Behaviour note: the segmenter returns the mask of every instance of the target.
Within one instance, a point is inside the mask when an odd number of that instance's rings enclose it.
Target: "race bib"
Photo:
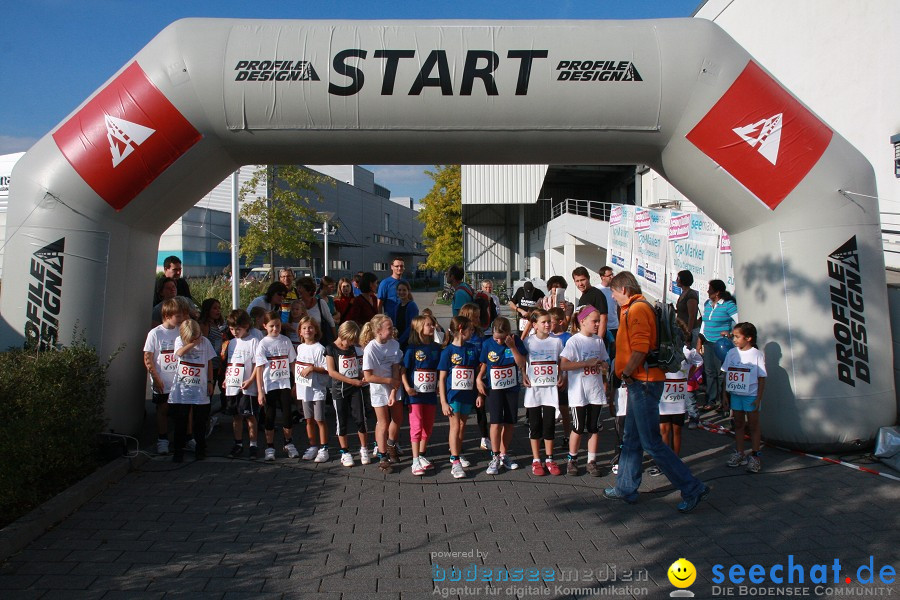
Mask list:
[[[494,366],[490,368],[490,379],[492,389],[496,389],[500,390],[514,387],[518,384],[517,369],[513,364],[506,366]]]
[[[750,373],[750,369],[735,367],[731,367],[726,374],[726,392],[742,395],[749,395],[749,389],[752,382]]]
[[[360,374],[359,362],[356,356],[340,356],[338,362],[338,372],[345,377],[352,379],[358,379]]]
[[[239,363],[230,363],[226,366],[225,373],[225,386],[228,388],[238,388],[242,385],[244,377],[244,365]]]
[[[312,373],[310,373],[310,377],[305,377],[300,374],[307,367],[312,365],[308,363],[304,363],[296,360],[295,365],[294,374],[295,384],[299,387],[313,387],[312,379],[311,377]]]
[[[275,382],[288,379],[290,376],[288,360],[289,359],[285,356],[269,358],[268,367],[268,381]]]
[[[173,350],[161,350],[158,359],[158,365],[162,373],[175,373],[177,368],[178,359]]]
[[[559,372],[559,365],[554,361],[535,361],[530,364],[529,378],[533,387],[549,387],[556,386],[558,382]]]
[[[469,391],[474,389],[475,381],[475,377],[474,368],[468,367],[454,366],[451,371],[451,389],[456,390]]]
[[[602,370],[599,364],[589,367],[584,367],[583,372],[583,377],[598,377],[602,375]]]
[[[417,393],[432,393],[436,391],[437,373],[435,370],[416,370],[413,383],[413,387]]]
[[[666,379],[662,398],[662,402],[668,402],[672,403],[685,401],[687,398],[687,379]]]
[[[200,388],[203,384],[201,376],[203,369],[203,365],[184,361],[180,361],[177,367],[177,373],[178,381],[181,385],[194,388]]]

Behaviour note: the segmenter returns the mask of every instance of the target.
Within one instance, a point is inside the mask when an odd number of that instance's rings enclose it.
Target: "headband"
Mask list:
[[[579,312],[577,317],[579,324],[588,316],[593,312],[597,312],[597,310],[594,306],[590,305],[586,305],[586,306],[582,308]]]

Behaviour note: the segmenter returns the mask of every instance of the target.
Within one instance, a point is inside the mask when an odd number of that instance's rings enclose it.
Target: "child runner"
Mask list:
[[[162,302],[161,313],[162,321],[160,325],[151,329],[147,336],[143,350],[143,361],[152,382],[152,401],[156,409],[156,417],[158,434],[157,445],[157,453],[164,456],[169,452],[168,429],[168,397],[175,379],[177,359],[174,354],[174,344],[179,335],[179,327],[188,316],[182,305],[173,297]]]
[[[575,319],[580,331],[570,338],[561,354],[561,370],[569,372],[569,402],[572,421],[572,429],[567,460],[567,474],[578,475],[577,457],[582,437],[586,430],[589,434],[587,470],[591,476],[601,476],[603,471],[596,461],[599,443],[599,428],[602,405],[606,403],[603,375],[608,372],[608,354],[602,340],[598,335],[601,314],[593,306],[588,305],[581,308]]]
[[[691,331],[683,321],[679,319],[676,323],[682,331],[685,341],[683,351],[684,357],[680,371],[673,373],[666,373],[666,380],[659,406],[660,418],[660,432],[663,442],[671,448],[676,455],[680,455],[681,439],[681,430],[684,425],[686,409],[693,394],[688,384],[690,378],[698,369],[702,370],[703,358],[695,348],[690,345],[691,339]],[[661,470],[654,464],[647,471],[650,476],[661,476]]]
[[[216,355],[213,360],[213,369],[214,391],[219,388],[219,384],[224,377],[220,355],[223,342],[223,333],[226,326],[222,315],[220,302],[213,298],[208,298],[202,302],[198,321],[203,335],[210,341]],[[225,407],[224,394],[220,398],[221,407]]]
[[[260,394],[265,394],[265,434],[267,446],[265,453],[265,460],[270,462],[275,460],[275,449],[274,445],[276,410],[281,407],[283,418],[282,428],[284,439],[284,449],[289,458],[297,458],[299,453],[292,441],[292,421],[291,416],[292,408],[290,384],[291,364],[295,361],[296,353],[293,345],[287,337],[281,334],[281,312],[280,308],[266,314],[265,328],[267,335],[259,341],[254,359],[258,390]]]
[[[247,423],[249,442],[249,459],[257,459],[257,428],[259,409],[254,360],[259,341],[264,337],[257,329],[251,329],[251,319],[247,312],[242,309],[236,309],[229,314],[227,321],[231,333],[234,337],[227,345],[225,377],[226,412],[232,416],[234,444],[229,456],[235,459],[243,454],[243,421]]]
[[[484,341],[480,358],[481,363],[477,381],[479,391],[486,396],[489,416],[492,457],[486,472],[490,475],[497,475],[501,466],[508,470],[517,469],[519,465],[509,457],[509,450],[516,421],[518,417],[518,397],[521,375],[525,368],[525,356],[527,352],[521,339],[512,335],[510,321],[504,317],[499,317],[492,323],[492,337]],[[487,374],[489,386],[485,386],[483,379]]]
[[[464,467],[469,465],[467,460],[464,464],[461,454],[465,425],[473,406],[482,401],[475,388],[475,380],[479,364],[479,360],[474,347],[466,343],[474,330],[470,322],[466,317],[456,316],[451,319],[447,332],[447,343],[442,351],[438,367],[439,374],[438,387],[443,414],[450,419],[449,444],[452,476],[457,479],[465,477]]]
[[[298,327],[301,319],[307,315],[307,312],[303,300],[296,299],[291,302],[289,311],[287,316],[287,320],[283,326],[284,334],[290,339],[292,343],[297,344],[302,343],[299,334]]]
[[[396,287],[396,293],[398,298],[398,302],[396,308],[396,317],[397,337],[401,350],[405,351],[408,345],[408,341],[411,331],[411,324],[414,318],[420,313],[417,305],[412,299],[410,285],[405,280],[401,280]]]
[[[485,337],[484,333],[480,325],[480,309],[478,305],[474,303],[467,303],[460,308],[459,315],[468,318],[473,326],[473,334],[467,343],[473,345],[476,349],[476,356],[480,357]],[[488,420],[487,416],[485,398],[482,396],[482,402],[475,409],[478,427],[481,434],[480,449],[488,451],[492,450],[489,435]]]
[[[411,469],[413,475],[420,476],[434,467],[425,456],[428,440],[431,436],[435,419],[437,404],[437,370],[440,360],[441,348],[434,340],[434,323],[431,317],[420,315],[412,319],[408,347],[403,358],[402,380],[408,399],[411,451],[413,458]]]
[[[392,473],[392,464],[399,463],[399,453],[397,439],[403,416],[403,405],[401,399],[397,397],[400,384],[400,364],[403,360],[398,341],[393,338],[393,324],[390,318],[383,314],[377,314],[363,326],[360,342],[364,345],[363,366],[364,377],[370,385],[371,404],[376,414],[376,437],[380,470],[385,473]]]
[[[759,473],[761,469],[760,451],[761,445],[761,431],[759,425],[759,413],[767,375],[764,356],[757,346],[757,329],[752,323],[742,322],[734,326],[733,333],[733,342],[736,347],[729,350],[722,365],[722,370],[725,374],[725,387],[726,399],[730,397],[734,419],[736,450],[727,463],[729,467],[748,465],[746,470],[751,473]],[[744,439],[745,427],[750,429],[752,455],[748,459],[744,452]]]
[[[556,477],[562,473],[553,459],[553,445],[555,434],[556,414],[559,407],[559,390],[565,386],[565,378],[559,370],[560,355],[564,346],[560,338],[551,335],[552,321],[550,314],[545,309],[534,309],[530,316],[533,334],[524,341],[528,356],[528,364],[526,372],[526,387],[524,403],[529,424],[530,432],[529,436],[533,455],[532,472],[535,476],[543,476],[548,472]],[[540,459],[540,442],[543,438],[546,459],[543,465]]]
[[[363,392],[367,385],[362,378],[361,362],[357,356],[363,352],[358,348],[360,329],[355,321],[344,321],[339,328],[337,338],[326,350],[326,361],[329,375],[332,382],[331,392],[335,410],[337,434],[340,446],[340,461],[343,466],[351,468],[354,464],[353,458],[348,446],[347,430],[351,417],[355,423],[360,445],[359,455],[361,464],[365,465],[370,464],[371,460],[367,446],[368,441],[367,436],[366,409]]]
[[[330,458],[327,444],[328,436],[324,412],[326,398],[327,374],[327,366],[324,347],[320,344],[321,330],[317,321],[306,315],[298,323],[299,338],[303,341],[297,346],[294,378],[297,401],[301,403],[309,441],[309,447],[302,456],[303,460],[313,460],[318,463],[327,462]]]
[[[567,330],[568,326],[568,317],[564,309],[557,306],[548,310],[551,320],[551,335],[559,338],[564,348],[573,334]],[[559,410],[562,421],[564,447],[568,448],[569,440],[571,429],[571,415],[569,410],[568,393],[568,379],[566,376],[564,385],[558,389],[559,401]]]
[[[210,412],[210,400],[214,387],[212,364],[215,352],[208,339],[204,337],[199,324],[191,318],[182,323],[179,329],[180,335],[175,341],[174,347],[177,360],[176,375],[168,401],[175,425],[173,462],[182,462],[188,427],[188,421],[193,411],[195,450],[195,460],[206,459],[206,430]]]
[[[445,340],[445,332],[444,328],[440,325],[436,317],[434,317],[433,313],[430,308],[426,307],[427,308],[422,309],[420,314],[425,315],[430,317],[434,320],[435,326],[435,342],[439,344],[444,344]]]

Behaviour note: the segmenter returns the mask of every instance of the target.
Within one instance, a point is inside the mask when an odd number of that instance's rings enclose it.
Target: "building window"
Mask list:
[[[390,214],[388,213],[384,213],[384,230],[389,232],[390,228]]]
[[[382,271],[388,271],[389,267],[388,263],[379,262],[375,262],[374,264],[373,262],[373,270],[377,272]]]
[[[350,271],[350,262],[345,260],[331,260],[330,263],[330,268],[338,270],[345,270]]]

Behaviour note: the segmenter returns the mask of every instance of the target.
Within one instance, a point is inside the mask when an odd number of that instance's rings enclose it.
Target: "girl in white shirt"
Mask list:
[[[393,324],[390,318],[383,314],[377,314],[363,326],[360,342],[364,347],[363,360],[363,370],[365,379],[370,385],[371,404],[376,414],[377,421],[375,434],[378,447],[379,468],[386,473],[391,473],[393,464],[399,463],[399,450],[397,444],[397,439],[403,419],[403,405],[397,394],[401,384],[400,371],[402,356],[399,344],[393,337]]]
[[[174,438],[175,450],[173,457],[174,462],[183,462],[183,450],[187,437],[188,422],[193,409],[193,418],[194,438],[196,443],[195,459],[200,460],[206,457],[206,440],[205,436],[210,412],[210,399],[214,386],[212,361],[216,354],[208,338],[204,337],[199,324],[191,318],[180,324],[180,337],[175,339],[174,350],[177,361],[175,377],[168,401],[175,426]]]
[[[559,408],[559,390],[566,385],[566,380],[559,368],[560,355],[563,350],[563,344],[560,338],[551,336],[551,317],[545,309],[536,309],[531,312],[530,320],[534,334],[525,339],[524,343],[528,351],[528,362],[525,382],[526,388],[524,402],[530,430],[530,440],[533,456],[532,473],[537,476],[544,476],[547,472],[555,476],[562,474],[560,469],[553,459],[553,443],[555,435],[556,412]],[[543,438],[546,460],[542,465],[540,458],[540,442]]]
[[[725,376],[725,395],[730,399],[735,428],[736,450],[727,463],[728,467],[737,467],[747,464],[747,472],[759,473],[761,469],[760,457],[761,433],[759,425],[759,415],[766,377],[765,357],[757,347],[757,331],[755,326],[747,321],[733,326],[733,341],[735,348],[730,349],[723,362],[721,369]],[[752,454],[749,458],[744,454],[744,441],[745,427],[750,429]]]
[[[309,446],[302,456],[303,460],[313,460],[318,463],[327,462],[329,458],[327,425],[324,412],[327,380],[327,366],[324,347],[320,344],[321,330],[318,323],[311,316],[304,316],[298,323],[298,333],[301,341],[296,350],[294,378],[297,401],[301,404],[306,424]]]
[[[265,329],[267,334],[258,344],[254,361],[259,393],[265,395],[265,433],[267,445],[265,456],[266,461],[275,461],[274,435],[276,412],[277,408],[281,408],[283,416],[284,449],[289,458],[298,458],[299,454],[292,440],[292,402],[290,396],[291,387],[290,376],[290,367],[297,357],[293,344],[287,337],[281,334],[281,309],[276,309],[266,314]]]

